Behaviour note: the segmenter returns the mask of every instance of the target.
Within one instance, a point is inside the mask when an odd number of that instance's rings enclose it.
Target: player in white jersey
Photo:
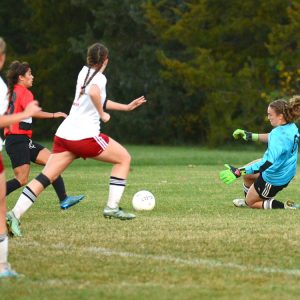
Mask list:
[[[11,269],[8,260],[8,241],[6,223],[6,182],[2,157],[0,152],[0,279],[8,277],[14,277],[18,275],[15,271]],[[29,104],[23,112],[13,115],[2,115],[6,112],[8,103],[7,98],[7,86],[0,76],[0,127],[5,127],[17,122],[19,122],[23,119],[31,117],[34,114],[41,110],[36,101]],[[6,47],[4,40],[0,36],[0,71],[4,64],[6,57],[5,51]],[[0,151],[2,150],[2,141],[0,137]]]
[[[31,206],[35,201],[38,195],[54,180],[78,157],[89,158],[113,164],[112,172],[110,177],[109,194],[107,204],[103,211],[104,218],[115,218],[123,220],[129,220],[135,218],[135,215],[125,212],[118,206],[125,188],[126,182],[130,167],[131,157],[125,148],[113,139],[100,132],[99,118],[106,122],[110,119],[110,115],[103,111],[103,108],[108,110],[131,111],[146,102],[144,96],[137,98],[127,105],[115,102],[111,100],[106,100],[106,78],[102,73],[105,69],[108,63],[108,50],[101,44],[97,43],[92,45],[88,48],[87,59],[87,67],[83,67],[78,76],[75,96],[69,116],[65,119],[58,129],[54,139],[53,151],[46,165],[41,173],[25,187],[13,211],[15,216],[19,219]]]

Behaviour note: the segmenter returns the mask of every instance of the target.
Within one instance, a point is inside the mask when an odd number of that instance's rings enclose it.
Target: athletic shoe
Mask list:
[[[106,206],[103,211],[103,216],[106,218],[116,218],[122,220],[130,220],[135,218],[136,217],[134,214],[128,213],[122,210],[122,208],[115,208],[113,209]]]
[[[9,211],[6,215],[6,221],[9,233],[10,233],[14,236],[19,237],[23,236],[22,235],[20,228],[20,221],[17,219],[12,211]]]
[[[3,271],[1,272],[0,273],[0,279],[5,278],[12,277],[16,277],[20,275],[12,269],[11,268],[9,263],[7,263]]]
[[[84,195],[80,195],[78,196],[67,196],[60,204],[61,209],[65,210],[75,205],[84,199],[85,196]]]
[[[236,207],[247,207],[247,204],[245,203],[245,199],[235,199],[234,198],[233,203]]]
[[[289,200],[284,203],[284,208],[287,209],[300,209],[300,205],[295,203],[295,202]]]

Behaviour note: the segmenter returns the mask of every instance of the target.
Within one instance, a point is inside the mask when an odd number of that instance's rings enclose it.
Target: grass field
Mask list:
[[[144,189],[149,190],[156,196],[157,204],[152,212],[138,212],[136,220],[130,221],[109,220],[102,217],[102,211],[108,195],[108,182],[111,166],[93,161],[78,160],[63,174],[69,194],[85,193],[86,198],[83,202],[67,211],[60,211],[55,193],[50,186],[22,219],[23,238],[10,239],[10,261],[15,269],[26,276],[15,280],[0,281],[0,300],[27,299],[123,299],[273,299],[300,299],[300,211],[286,210],[257,210],[233,208],[232,199],[243,196],[240,179],[229,187],[219,181],[218,174],[226,161],[238,166],[261,156],[261,150],[211,150],[194,147],[175,147],[127,146],[133,159],[127,187],[122,202],[122,208],[132,211],[131,198],[136,191]],[[298,175],[287,189],[279,194],[278,200],[292,199],[300,201],[300,181]],[[12,208],[21,190],[8,196],[8,207]],[[7,158],[4,154],[7,178],[13,176]],[[41,167],[32,167],[31,178],[40,172]]]

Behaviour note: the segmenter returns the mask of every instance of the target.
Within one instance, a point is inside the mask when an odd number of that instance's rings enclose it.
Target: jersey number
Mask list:
[[[294,141],[291,153],[293,154],[294,152],[298,147],[299,140],[299,136],[297,133],[294,137]]]

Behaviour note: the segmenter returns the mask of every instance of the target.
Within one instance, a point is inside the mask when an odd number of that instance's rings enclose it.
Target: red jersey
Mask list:
[[[23,112],[28,104],[34,100],[33,94],[25,87],[17,84],[14,87],[13,94],[9,102],[7,113],[9,115],[11,114]],[[30,139],[32,136],[32,118],[30,117],[12,125],[4,129],[4,135],[6,136],[12,134],[20,134],[27,135]]]

